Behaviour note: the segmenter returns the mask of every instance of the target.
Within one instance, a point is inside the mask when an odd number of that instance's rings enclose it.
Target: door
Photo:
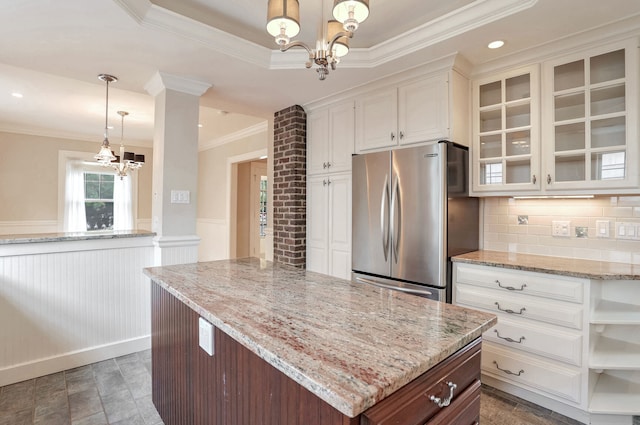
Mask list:
[[[378,152],[353,157],[352,168],[352,232],[353,236],[352,243],[352,270],[382,276],[390,276],[389,250],[391,241],[389,231],[389,213],[391,199],[390,186],[390,152]]]
[[[444,237],[446,222],[444,195],[446,191],[442,170],[446,168],[446,143],[436,143],[415,148],[394,150],[392,155],[391,204],[391,277],[404,280],[440,287],[444,287],[446,283],[443,253],[445,252]]]

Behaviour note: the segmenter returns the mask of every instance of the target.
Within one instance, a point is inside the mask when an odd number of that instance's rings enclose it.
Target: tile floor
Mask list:
[[[0,425],[163,425],[162,421],[154,407],[151,398],[151,363],[149,350],[18,383],[0,388]],[[489,387],[483,387],[481,402],[481,425],[576,425],[580,423]]]

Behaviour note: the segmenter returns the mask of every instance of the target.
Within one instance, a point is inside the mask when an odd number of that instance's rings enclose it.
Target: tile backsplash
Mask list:
[[[483,249],[564,257],[640,264],[640,239],[623,239],[618,235],[616,223],[627,223],[633,230],[626,230],[626,238],[635,238],[640,229],[640,196],[626,196],[622,197],[598,197],[591,199],[524,199],[502,198],[482,198],[483,222]],[[568,236],[552,236],[554,225],[562,227],[563,222],[569,222]],[[608,228],[609,237],[598,237],[596,230],[596,222],[600,222],[598,229]],[[608,226],[601,222],[608,221]]]

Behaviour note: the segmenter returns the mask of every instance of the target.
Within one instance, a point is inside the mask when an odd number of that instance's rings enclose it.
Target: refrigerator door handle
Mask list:
[[[386,289],[395,290],[415,295],[424,295],[428,296],[433,295],[433,292],[426,290],[407,288],[399,286],[391,285],[376,281],[359,277],[358,276],[355,280],[359,282],[368,284],[382,288]]]
[[[398,176],[396,176],[392,197],[391,207],[392,213],[391,223],[392,243],[392,248],[395,263],[397,264],[398,260],[398,253],[400,240],[400,236],[402,228],[402,208],[399,189],[399,183]]]
[[[385,262],[388,262],[389,240],[389,193],[388,176],[386,176],[382,194],[381,199],[380,225],[381,229],[382,239],[382,245],[384,254]]]

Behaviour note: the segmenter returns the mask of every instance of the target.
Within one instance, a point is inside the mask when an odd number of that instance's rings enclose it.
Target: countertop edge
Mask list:
[[[0,245],[57,242],[92,240],[128,238],[145,237],[151,237],[156,236],[155,232],[135,230],[129,231],[119,231],[99,233],[83,232],[69,232],[53,233],[31,234],[18,234],[0,235]]]

